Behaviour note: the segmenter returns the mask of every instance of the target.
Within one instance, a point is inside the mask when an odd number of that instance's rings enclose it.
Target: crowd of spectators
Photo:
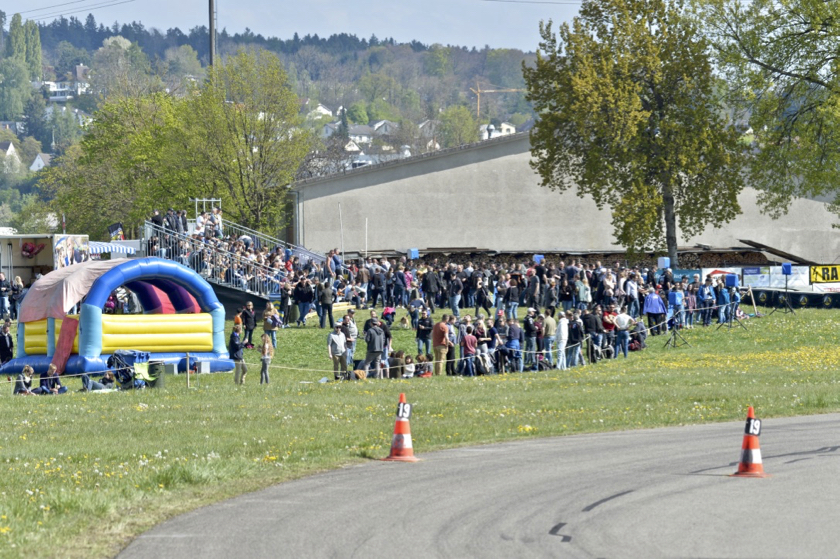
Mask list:
[[[404,352],[394,350],[390,333],[398,308],[406,309],[406,326],[416,331],[417,355],[411,363],[433,364],[433,374],[468,375],[573,367],[645,348],[647,335],[667,334],[670,329],[710,325],[714,316],[722,323],[738,312],[739,290],[725,286],[722,278],[674,277],[671,269],[605,266],[599,262],[585,263],[575,260],[555,264],[546,262],[458,264],[381,259],[371,259],[347,265],[344,275],[329,278],[321,288],[352,302],[356,309],[369,308],[372,314],[360,333],[353,334],[355,311],[341,318],[327,340],[336,378],[347,375],[352,367],[377,378],[412,375],[393,372],[392,359],[400,372],[405,366]],[[318,297],[305,286],[311,280],[303,279],[304,289],[290,289],[288,308],[293,309],[296,303],[318,304]],[[353,355],[358,339],[366,340],[366,357],[354,362]],[[433,325],[430,316],[438,308],[449,309],[441,321]],[[325,316],[331,313],[326,306],[317,310],[323,327]],[[339,332],[351,353],[340,354]],[[378,305],[383,307],[382,317],[375,313]],[[316,291],[320,283],[313,279]]]

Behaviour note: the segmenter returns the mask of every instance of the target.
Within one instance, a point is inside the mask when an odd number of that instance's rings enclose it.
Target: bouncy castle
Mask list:
[[[18,321],[16,358],[1,366],[0,374],[18,373],[26,365],[32,366],[36,373],[46,371],[52,362],[62,371],[72,374],[102,372],[108,369],[107,360],[115,350],[134,350],[150,353],[149,359],[178,364],[184,371],[186,354],[199,361],[209,362],[211,371],[226,371],[234,368],[225,345],[225,311],[210,285],[196,272],[175,262],[151,257],[142,259],[97,261],[84,262],[56,270],[42,277],[34,283],[21,304]],[[121,286],[135,293],[143,309],[143,314],[105,314],[104,309],[110,295]]]

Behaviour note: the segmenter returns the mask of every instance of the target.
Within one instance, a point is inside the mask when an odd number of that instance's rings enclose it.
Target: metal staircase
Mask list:
[[[144,228],[141,248],[145,249],[147,255],[175,261],[194,270],[212,284],[239,291],[244,295],[254,295],[265,299],[269,299],[280,292],[280,284],[286,274],[286,269],[274,269],[232,253],[226,245],[215,246],[188,235],[177,233],[146,220]],[[254,234],[251,246],[265,246],[271,249],[280,246],[286,248],[283,244],[273,245],[266,243],[267,237]],[[229,228],[227,223],[225,229],[233,234],[246,230]]]

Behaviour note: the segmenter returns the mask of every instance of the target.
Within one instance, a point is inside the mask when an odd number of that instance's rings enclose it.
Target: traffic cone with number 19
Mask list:
[[[419,460],[414,455],[409,422],[412,406],[406,402],[405,394],[401,392],[397,409],[396,420],[390,455],[382,460],[391,461],[415,462]]]
[[[761,427],[761,420],[755,418],[753,406],[749,406],[745,429],[745,434],[743,440],[740,460],[737,472],[731,475],[738,477],[767,477],[768,475],[764,473],[759,443],[759,438]]]

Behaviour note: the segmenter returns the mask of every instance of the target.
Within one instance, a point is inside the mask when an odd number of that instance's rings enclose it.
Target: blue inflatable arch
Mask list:
[[[204,340],[193,352],[191,342],[172,346],[173,351],[166,349],[167,342],[173,338],[161,333],[164,342],[150,341],[146,333],[139,332],[136,327],[120,335],[125,340],[116,342],[120,349],[140,349],[151,353],[151,359],[184,364],[186,352],[200,360],[209,362],[212,371],[232,370],[233,364],[228,357],[225,336],[225,310],[209,283],[193,270],[171,261],[150,257],[122,261],[104,270],[91,284],[80,305],[78,335],[78,354],[72,354],[66,364],[65,371],[69,373],[105,371],[108,355],[103,355],[103,340],[110,339],[113,350],[113,329],[110,337],[103,335],[103,309],[110,295],[122,285],[137,295],[146,315],[155,315],[162,310],[161,295],[156,289],[165,294],[177,314],[195,313],[197,304],[201,314],[210,315],[207,319],[196,318],[202,325]],[[52,359],[58,339],[53,321],[63,315],[56,309],[47,317],[47,354],[29,355],[23,350],[26,324],[19,324],[17,357],[0,368],[0,373],[18,372],[25,365],[31,365],[38,372],[46,369]],[[193,332],[189,323],[172,314],[161,314],[159,322],[152,320],[151,326],[170,330],[178,324],[182,332]],[[54,292],[61,293],[61,280],[50,288]],[[64,312],[78,301],[64,301]]]

